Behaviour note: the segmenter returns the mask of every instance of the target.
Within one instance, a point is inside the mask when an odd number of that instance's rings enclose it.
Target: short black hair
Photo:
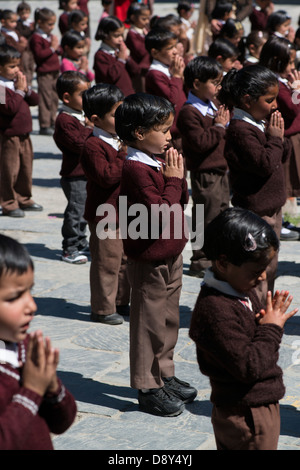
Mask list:
[[[145,38],[145,47],[146,49],[150,54],[152,49],[155,49],[159,51],[170,43],[171,40],[177,39],[177,36],[172,32],[168,30],[156,27],[149,31]]]
[[[61,101],[62,99],[63,101],[63,96],[66,92],[70,94],[71,95],[75,92],[79,84],[83,82],[85,83],[89,83],[88,79],[85,75],[80,72],[76,71],[66,71],[62,73],[61,73],[58,78],[56,83],[56,87],[57,93]]]
[[[210,46],[208,52],[208,56],[214,58],[218,58],[216,57],[220,56],[224,59],[226,59],[234,57],[238,57],[240,53],[237,47],[236,47],[228,40],[224,38],[217,38]]]
[[[197,56],[188,63],[184,70],[184,78],[185,84],[187,88],[192,89],[194,80],[197,79],[201,82],[205,83],[210,79],[215,79],[222,75],[222,68],[220,64],[213,58],[205,56]]]
[[[0,282],[2,276],[7,273],[16,273],[20,275],[24,273],[29,269],[34,269],[33,262],[26,248],[16,240],[12,238],[2,234],[0,234]]]
[[[83,110],[88,119],[90,119],[92,115],[96,115],[101,118],[110,111],[115,104],[119,102],[124,100],[124,95],[122,91],[115,85],[111,84],[100,83],[95,85],[83,93]]]
[[[288,39],[272,35],[266,42],[263,46],[260,55],[259,63],[264,66],[276,73],[280,73],[284,72],[290,60],[290,54],[292,46]]]
[[[63,35],[61,41],[61,47],[63,48],[66,46],[70,47],[72,50],[78,43],[79,42],[84,41],[84,39],[78,31],[72,30],[67,30]]]
[[[291,16],[284,10],[277,10],[269,15],[268,18],[266,28],[269,33],[276,31],[276,28],[288,20],[290,20]]]
[[[175,114],[173,105],[165,98],[143,93],[136,93],[126,97],[122,104],[117,108],[115,116],[115,128],[118,135],[123,142],[129,144],[136,140],[135,131],[139,129],[143,131],[147,131],[165,123],[171,114]]]
[[[193,7],[193,5],[187,0],[179,0],[176,10],[177,10],[178,14],[180,14],[180,11],[183,10],[187,12],[191,10]]]
[[[0,66],[3,66],[10,62],[14,59],[20,59],[22,54],[13,47],[6,44],[2,44],[0,48]]]
[[[118,18],[114,16],[110,16],[102,18],[97,28],[95,35],[95,40],[103,40],[107,38],[109,36],[110,32],[113,32],[120,28],[124,27],[124,25],[122,21]]]
[[[208,259],[212,261],[218,260],[224,254],[228,261],[237,266],[250,261],[256,261],[262,259],[268,255],[270,248],[273,248],[276,252],[279,248],[279,241],[277,235],[268,223],[258,215],[248,210],[237,207],[231,207],[220,213],[205,229],[203,250]]]

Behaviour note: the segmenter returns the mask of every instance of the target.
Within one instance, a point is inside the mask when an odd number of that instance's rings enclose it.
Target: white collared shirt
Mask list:
[[[34,31],[42,37],[50,42],[51,42],[51,37],[49,33],[49,35],[42,30],[43,29],[38,28]]]
[[[161,164],[155,157],[151,157],[145,153],[137,149],[128,146],[127,151],[127,155],[126,159],[131,160],[137,161],[141,163],[143,163],[147,165],[152,166],[159,169],[161,168]]]
[[[210,101],[207,103],[203,101],[191,92],[189,92],[187,100],[187,103],[191,104],[204,116],[208,115],[211,117],[215,117],[216,113],[218,109],[212,101]]]
[[[2,340],[0,340],[0,363],[7,363],[11,365],[16,368],[19,367],[18,352],[18,348],[17,343],[6,342]]]
[[[83,111],[78,111],[71,108],[64,104],[63,104],[61,108],[61,112],[63,112],[74,117],[80,121],[84,126],[85,123],[85,116]]]
[[[152,62],[151,66],[150,66],[149,70],[155,70],[159,71],[163,73],[170,78],[171,78],[171,74],[168,66],[159,61],[154,59]]]
[[[113,136],[104,130],[96,126],[94,126],[93,130],[93,134],[94,136],[99,138],[111,146],[116,150],[119,151],[120,149],[120,141],[118,137],[117,136]]]
[[[13,80],[9,80],[1,76],[0,77],[0,85],[4,86],[5,88],[9,88],[10,90],[15,91],[15,85]]]
[[[256,121],[250,114],[243,110],[239,108],[234,108],[234,113],[232,119],[236,119],[244,121],[256,127],[262,131],[263,132],[265,132],[265,122],[261,120],[262,121]]]
[[[118,51],[107,44],[103,42],[102,41],[100,48],[102,50],[107,53],[111,55],[116,56],[116,52]]]

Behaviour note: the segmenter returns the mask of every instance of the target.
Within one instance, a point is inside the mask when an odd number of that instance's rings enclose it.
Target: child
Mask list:
[[[34,73],[35,65],[34,58],[28,42],[33,34],[34,28],[34,24],[30,17],[31,12],[31,8],[29,4],[25,2],[21,2],[17,7],[17,15],[19,16],[16,27],[16,30],[19,35],[27,40],[27,44],[22,54],[21,58],[22,70],[26,77],[28,86],[31,86]]]
[[[223,76],[233,68],[241,68],[242,66],[238,60],[239,52],[238,48],[234,46],[231,42],[223,38],[217,38],[210,46],[208,52],[208,56],[217,60],[221,64],[223,71]]]
[[[238,47],[241,40],[244,34],[244,29],[242,23],[238,21],[231,18],[226,21],[226,22],[222,27],[220,31],[219,37],[227,40],[231,42],[234,46]]]
[[[39,103],[38,116],[41,135],[53,135],[55,122],[58,106],[58,98],[56,90],[56,81],[58,77],[60,65],[59,58],[61,51],[59,47],[59,42],[57,36],[50,34],[55,25],[56,17],[55,13],[51,10],[47,8],[35,9],[35,24],[36,28],[30,40],[30,46],[33,53],[36,65],[37,78],[39,98]]]
[[[99,22],[105,17],[110,16],[112,12],[112,7],[113,1],[111,0],[102,0],[101,2],[103,9],[101,16],[99,20]]]
[[[261,51],[263,46],[266,42],[268,37],[266,32],[261,31],[251,31],[248,35],[245,41],[245,44],[247,52],[245,55],[243,63],[244,66],[254,64],[259,62],[260,56]]]
[[[172,144],[176,149],[181,150],[181,137],[177,127],[177,117],[180,110],[186,100],[186,95],[184,89],[183,74],[185,65],[182,57],[180,57],[177,51],[177,38],[176,34],[170,31],[163,29],[153,28],[147,35],[145,39],[145,46],[152,58],[152,63],[146,76],[145,86],[147,93],[163,97],[169,100],[175,109],[175,113],[174,120],[171,131],[172,139]]]
[[[239,208],[230,208],[220,214],[206,229],[204,249],[207,256],[212,262],[212,268],[207,271],[193,312],[190,329],[190,336],[196,344],[198,361],[201,372],[209,377],[211,385],[212,422],[218,450],[276,450],[280,433],[280,420],[279,401],[285,393],[281,369],[277,364],[284,325],[287,320],[297,313],[298,309],[286,313],[293,299],[287,291],[276,292],[273,298],[269,291],[266,305],[260,302],[256,294],[254,287],[266,277],[266,266],[279,250],[279,242],[275,233],[263,219],[249,211]]]
[[[23,53],[28,44],[27,39],[19,34],[17,30],[17,22],[18,18],[17,13],[11,10],[8,9],[4,10],[0,10],[1,28],[1,33],[5,38],[7,44],[13,47],[19,51],[19,52]]]
[[[97,214],[97,208],[103,204],[110,205],[114,208],[119,194],[121,177],[125,154],[120,147],[120,143],[116,137],[114,118],[115,112],[125,96],[115,85],[105,84],[98,84],[86,91],[83,96],[83,108],[86,116],[94,125],[93,134],[86,140],[82,153],[81,162],[87,178],[87,197],[84,217],[88,221],[90,232],[90,253],[91,257],[90,276],[91,306],[91,321],[112,325],[123,324],[122,314],[128,314],[129,296],[130,292],[126,271],[126,260],[123,249],[123,243],[120,237],[118,223],[114,229],[112,238],[99,236],[98,225],[104,217]]]
[[[140,3],[132,3],[128,10],[128,22],[130,25],[126,38],[125,43],[130,52],[131,60],[134,60],[140,69],[138,74],[136,74],[131,77],[134,88],[136,92],[140,92],[145,91],[145,76],[151,64],[150,56],[145,47],[145,37],[150,19],[150,9],[148,5]]]
[[[134,69],[138,70],[137,66],[129,58],[127,49],[123,39],[124,31],[124,25],[118,18],[111,16],[101,19],[95,35],[95,40],[102,40],[101,46],[96,53],[94,59],[95,83],[103,83],[114,84],[122,91],[125,96],[134,93],[132,82],[130,77],[135,74]]]
[[[70,30],[69,19],[69,14],[75,10],[79,9],[77,0],[60,0],[59,3],[59,8],[64,10],[64,12],[60,15],[58,23],[58,25],[61,35],[64,35],[66,31]]]
[[[79,32],[70,30],[63,35],[61,42],[61,46],[64,52],[64,56],[61,62],[60,67],[60,72],[62,73],[68,70],[78,71],[85,75],[90,83],[94,80],[94,74],[89,68],[88,58],[84,55],[85,49],[85,42]]]
[[[177,12],[179,17],[181,21],[181,26],[185,33],[191,45],[193,43],[194,39],[194,33],[196,25],[196,23],[195,22],[191,22],[191,17],[193,16],[194,10],[194,4],[191,3],[187,0],[180,0],[178,3],[177,8]]]
[[[229,111],[217,105],[216,98],[222,79],[222,67],[216,60],[205,56],[200,56],[189,62],[184,71],[185,86],[190,90],[187,101],[180,110],[178,118],[177,125],[182,137],[182,147],[188,170],[190,170],[193,203],[192,216],[193,234],[197,230],[196,225],[196,204],[204,204],[204,224],[202,230],[221,211],[228,207],[230,198],[227,168],[227,163],[224,157],[225,135],[225,130],[229,120]],[[211,265],[200,248],[194,247],[189,271],[191,275],[202,277],[205,269]]]
[[[79,72],[73,71],[66,71],[59,76],[56,84],[58,95],[63,103],[61,110],[57,117],[55,125],[54,141],[58,147],[62,152],[62,164],[60,173],[61,177],[61,186],[68,202],[64,215],[64,220],[62,228],[62,233],[63,239],[62,246],[63,250],[62,261],[74,264],[81,264],[87,262],[87,257],[83,254],[87,252],[88,244],[86,237],[86,222],[83,217],[86,199],[86,185],[87,181],[80,162],[80,156],[85,140],[91,135],[92,131],[91,127],[86,127],[86,121],[82,109],[82,96],[85,90],[89,89],[90,84],[88,78]]]
[[[278,83],[276,75],[265,67],[258,65],[250,65],[238,71],[234,69],[225,76],[222,82],[222,89],[219,95],[220,101],[229,106],[233,105],[233,115],[227,129],[225,149],[225,156],[229,167],[232,193],[232,205],[251,210],[266,220],[271,226],[279,238],[282,222],[282,207],[285,203],[286,197],[284,170],[283,164],[290,156],[290,144],[284,137],[284,122],[279,112],[275,111],[277,107]],[[265,302],[267,290],[273,292],[278,258],[276,254],[267,269],[267,280],[258,286],[260,296]],[[269,125],[264,121],[269,119]]]
[[[44,338],[41,331],[28,334],[28,330],[37,308],[31,294],[34,281],[34,269],[32,261],[26,249],[19,243],[13,239],[4,235],[0,235],[0,336],[1,340],[0,359],[1,364],[0,379],[0,393],[1,397],[0,412],[0,450],[53,450],[53,446],[50,433],[61,434],[70,427],[76,416],[76,404],[74,398],[61,382],[56,373],[59,357],[59,351],[53,348],[49,338]]]
[[[80,10],[72,10],[74,11],[70,12],[69,19],[69,29],[72,30],[76,31],[80,33],[85,43],[85,55],[88,56],[90,51],[91,45],[91,40],[89,36],[88,35],[88,29],[89,25],[88,20],[88,14]]]
[[[153,156],[163,154],[171,139],[170,131],[174,117],[174,109],[170,102],[164,98],[141,93],[127,97],[117,110],[115,120],[117,133],[124,144],[128,145],[127,157],[123,168],[120,195],[127,198],[128,208],[136,203],[145,208],[146,214],[140,231],[146,230],[147,237],[139,236],[133,231],[124,237],[124,246],[128,259],[128,274],[131,287],[130,330],[130,354],[131,386],[139,390],[138,397],[140,408],[146,412],[163,416],[177,416],[184,410],[184,402],[193,401],[197,394],[196,389],[175,377],[173,355],[177,340],[179,324],[179,300],[182,282],[182,252],[187,240],[184,227],[185,223],[183,209],[189,198],[182,157],[172,148],[166,152],[165,162]],[[174,218],[170,218],[170,213],[166,210],[166,217],[155,208],[177,208],[173,212]]]
[[[32,119],[29,106],[36,106],[38,103],[38,95],[27,86],[26,77],[20,72],[20,53],[11,46],[5,45],[0,48],[0,85],[3,99],[0,100],[1,158],[1,170],[0,168],[1,182],[0,187],[2,203],[2,210],[4,215],[15,217],[24,217],[26,211],[40,211],[44,208],[32,200],[32,172],[33,156],[32,143],[30,137],[30,133],[32,130]]]
[[[267,27],[268,18],[274,10],[274,4],[269,0],[256,0],[251,13],[249,16],[249,18],[251,25],[251,31],[266,31]]]
[[[270,35],[274,35],[280,37],[287,38],[290,42],[294,42],[295,32],[291,24],[291,17],[285,10],[279,10],[274,12],[269,15],[266,28]]]

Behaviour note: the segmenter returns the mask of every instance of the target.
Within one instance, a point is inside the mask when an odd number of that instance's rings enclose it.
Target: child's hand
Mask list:
[[[230,114],[229,110],[222,105],[218,110],[217,114],[214,120],[214,123],[217,124],[221,124],[225,127],[228,123],[230,119]]]
[[[129,54],[128,50],[124,42],[122,42],[119,47],[119,51],[117,57],[119,58],[117,59],[125,60],[126,62],[127,58],[128,60]]]
[[[50,341],[47,337],[44,343],[42,332],[38,331],[31,335],[29,340],[26,359],[23,369],[23,386],[33,391],[42,396],[47,392],[56,392],[58,384],[56,375],[56,371],[59,359],[59,354],[58,350],[52,348]]]
[[[299,90],[300,88],[300,71],[295,70],[291,71],[291,72],[288,77],[288,81],[291,88],[295,90]]]
[[[289,307],[294,297],[290,296],[288,291],[284,291],[280,292],[277,290],[272,300],[272,295],[269,290],[267,297],[267,305],[265,311],[263,308],[256,316],[257,320],[260,325],[271,323],[275,324],[282,328],[284,327],[286,321],[298,312],[298,308],[296,308],[289,313],[285,313]]]
[[[57,36],[53,35],[51,37],[51,43],[50,43],[52,48],[56,51],[58,49],[59,45],[59,40]]]
[[[162,172],[165,177],[177,177],[182,179],[184,176],[184,170],[183,159],[181,154],[178,154],[178,151],[172,147],[166,151],[165,158],[165,163],[162,168]]]
[[[86,72],[88,71],[88,67],[89,65],[88,60],[86,56],[82,56],[79,61],[79,69],[82,70]]]
[[[283,141],[284,137],[284,121],[279,111],[274,111],[271,115],[269,126],[267,131],[269,135],[273,136],[274,137],[278,137],[282,139]]]
[[[183,78],[183,74],[185,66],[185,64],[183,58],[178,54],[177,54],[174,59],[170,67],[170,72],[173,77],[179,78]]]
[[[26,92],[27,92],[28,89],[26,76],[20,71],[17,74],[17,76],[14,84],[15,86],[15,90],[20,90]]]

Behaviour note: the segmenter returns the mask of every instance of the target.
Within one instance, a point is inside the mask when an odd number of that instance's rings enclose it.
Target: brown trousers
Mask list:
[[[53,127],[55,123],[58,107],[59,100],[56,89],[56,82],[60,72],[52,72],[50,73],[38,73],[37,76],[38,89],[39,99],[38,112],[39,110],[39,124],[41,128]]]
[[[130,363],[131,387],[138,389],[158,388],[164,385],[161,377],[170,377],[174,375],[174,363],[173,358],[175,346],[177,342],[179,326],[179,302],[182,284],[182,272],[183,264],[181,254],[173,259],[157,262],[142,262],[134,260],[128,260],[128,275],[131,288],[130,329]]]
[[[34,203],[31,199],[32,184],[33,151],[30,136],[27,134],[23,136],[15,136],[11,137],[1,136],[0,180],[1,202],[3,213],[17,209],[20,203],[25,206]]]
[[[236,406],[220,407],[214,406],[212,412],[212,421],[217,448],[217,450],[277,450],[278,443],[280,432],[280,414],[279,403],[256,407]]]
[[[116,312],[116,305],[128,305],[130,297],[130,288],[127,276],[127,268],[126,264],[127,260],[123,250],[123,241],[119,238],[114,239],[108,238],[103,240],[98,238],[96,231],[97,224],[93,223],[89,223],[90,235],[89,243],[91,260],[90,271],[90,283],[91,305],[91,311],[96,314],[103,315],[111,314]],[[116,231],[116,238],[119,234],[119,230]]]

